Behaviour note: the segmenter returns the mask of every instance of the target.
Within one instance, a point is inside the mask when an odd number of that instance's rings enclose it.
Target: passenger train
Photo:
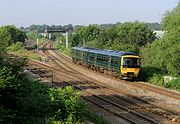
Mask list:
[[[131,52],[127,52],[111,50],[105,50],[92,48],[74,47],[72,49],[72,58],[73,62],[79,64],[83,65],[88,68],[92,68],[94,70],[104,72],[106,71],[109,74],[111,74],[122,79],[137,79],[139,75],[140,67],[140,56],[136,54]]]

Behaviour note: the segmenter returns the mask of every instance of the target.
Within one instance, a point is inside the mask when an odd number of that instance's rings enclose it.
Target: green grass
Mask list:
[[[70,46],[68,49],[64,46],[60,44],[57,42],[56,42],[54,46],[56,47],[54,48],[56,48],[60,51],[69,56],[72,56],[72,48]]]
[[[27,58],[36,60],[41,61],[41,57],[35,52],[31,51],[28,51],[25,49],[24,48],[22,44],[23,43],[18,42],[17,43],[12,45],[8,47],[7,48],[7,53],[12,54],[19,56],[26,57]]]
[[[36,53],[31,51],[23,50],[20,50],[16,51],[8,51],[9,54],[13,54],[19,56],[26,57],[27,58],[36,60],[41,61],[42,60],[40,56]]]

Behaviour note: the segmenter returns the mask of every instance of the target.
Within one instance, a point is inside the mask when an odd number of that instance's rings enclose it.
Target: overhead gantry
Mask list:
[[[49,37],[50,40],[51,38],[51,33],[65,33],[66,35],[66,48],[68,48],[68,29],[64,30],[48,30],[50,29],[46,30],[46,33],[50,34],[48,35]]]

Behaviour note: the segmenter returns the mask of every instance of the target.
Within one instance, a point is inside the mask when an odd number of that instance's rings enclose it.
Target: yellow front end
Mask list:
[[[140,58],[139,56],[131,55],[125,55],[121,57],[121,64],[120,68],[122,77],[127,78],[137,78],[139,74],[140,68]]]

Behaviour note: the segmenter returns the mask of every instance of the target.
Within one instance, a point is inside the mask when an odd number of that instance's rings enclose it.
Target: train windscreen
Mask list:
[[[138,58],[129,57],[125,57],[124,59],[123,57],[123,68],[139,68],[140,66],[140,59]]]

